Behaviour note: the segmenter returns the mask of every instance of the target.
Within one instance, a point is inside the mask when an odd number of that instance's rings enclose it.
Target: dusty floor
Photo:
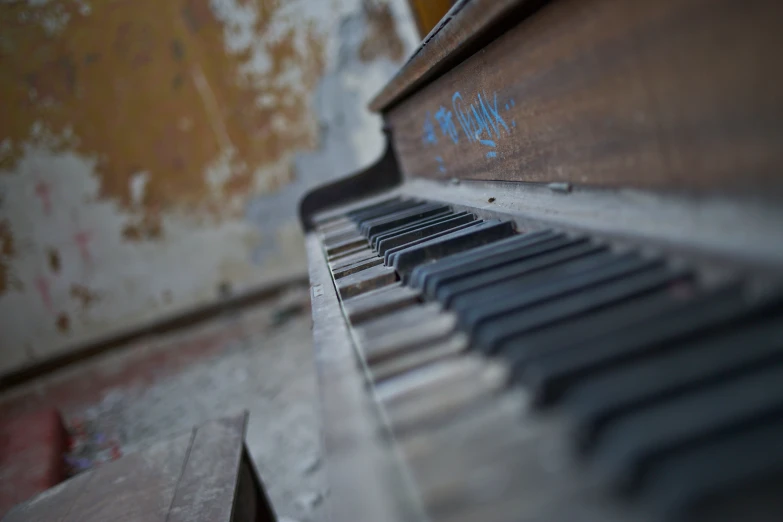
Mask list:
[[[144,446],[153,440],[180,432],[209,419],[245,409],[250,412],[247,444],[278,515],[284,521],[317,521],[328,493],[320,450],[320,428],[315,371],[312,354],[311,324],[307,288],[299,288],[258,305],[221,316],[172,334],[140,340],[120,351],[60,372],[0,400],[0,412],[54,402],[78,437],[69,460],[76,469],[85,468]]]

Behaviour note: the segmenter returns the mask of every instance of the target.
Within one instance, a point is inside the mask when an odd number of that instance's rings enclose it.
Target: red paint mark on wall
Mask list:
[[[82,260],[85,264],[91,264],[92,261],[91,254],[89,247],[89,244],[92,238],[92,233],[88,231],[79,231],[74,235],[73,239],[79,251],[80,256]]]
[[[45,308],[51,313],[54,309],[51,293],[50,285],[49,281],[46,277],[40,276],[36,278],[36,287],[42,302]]]
[[[51,195],[51,191],[50,187],[47,183],[42,181],[37,181],[35,188],[35,192],[37,196],[40,200],[43,207],[44,214],[48,216],[51,215],[52,207]]]

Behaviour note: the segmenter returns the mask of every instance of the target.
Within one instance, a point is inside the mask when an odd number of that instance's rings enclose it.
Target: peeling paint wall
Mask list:
[[[310,187],[370,163],[383,151],[380,120],[366,111],[366,103],[396,71],[416,44],[416,30],[404,0],[0,0],[0,95],[4,108],[0,124],[0,374],[16,371],[90,342],[217,299],[227,292],[241,292],[304,270],[306,263],[295,217],[297,199]]]

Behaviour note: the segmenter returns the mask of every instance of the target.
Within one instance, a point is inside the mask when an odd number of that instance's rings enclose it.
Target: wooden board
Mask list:
[[[511,14],[523,11],[529,6],[532,11],[542,1],[538,0],[457,0],[453,6],[426,37],[410,59],[370,103],[370,109],[377,112],[385,111],[428,81],[443,73],[469,54],[483,36]],[[414,4],[428,4],[427,0],[422,0]]]
[[[157,443],[141,452],[132,454],[67,481],[41,494],[10,512],[4,522],[25,522],[59,520],[65,522],[134,521],[165,522],[172,499],[192,437],[190,432],[173,439]]]
[[[325,461],[330,487],[330,494],[326,504],[327,520],[338,522],[358,521],[387,522],[406,521],[419,522],[425,520],[413,487],[378,425],[377,406],[367,392],[364,368],[357,368],[358,360],[318,235],[312,232],[305,236],[311,286],[314,350],[319,384],[323,425],[323,446],[326,457]]]
[[[89,472],[72,478],[36,496],[32,499],[15,507],[3,517],[3,522],[65,522],[75,502],[87,486],[92,476]]]
[[[215,420],[201,426],[196,432],[173,499],[167,522],[229,522],[231,518],[236,490],[239,478],[240,462],[243,450],[243,443],[247,420],[247,415]]]
[[[243,414],[210,422],[172,439],[156,443],[144,450],[127,456],[80,475],[53,488],[14,508],[3,520],[9,522],[167,522],[186,520],[190,522],[270,521],[274,520],[257,478],[252,476],[254,471],[249,462],[242,462],[247,414]],[[252,493],[254,499],[236,499],[243,491]],[[245,476],[243,487],[239,487],[240,469]],[[234,517],[235,502],[241,508],[237,514],[246,518]]]
[[[762,192],[780,189],[783,160],[783,69],[780,65],[780,51],[783,47],[783,2],[768,0],[557,0],[549,3],[509,32],[393,109],[386,117],[404,176],[530,182],[566,182],[596,186]]]

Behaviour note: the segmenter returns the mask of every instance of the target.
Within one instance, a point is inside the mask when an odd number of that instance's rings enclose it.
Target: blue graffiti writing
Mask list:
[[[515,119],[510,119],[511,125],[507,124],[501,112],[509,113],[515,105],[514,99],[509,99],[499,107],[496,93],[492,93],[491,97],[484,92],[478,92],[469,100],[463,97],[459,91],[453,93],[450,110],[441,105],[434,114],[434,118],[438,125],[442,137],[450,139],[453,144],[458,145],[460,141],[460,130],[470,144],[476,144],[484,148],[486,158],[498,158],[498,143],[503,137],[511,134],[511,129],[516,127]],[[422,138],[425,145],[438,144],[438,138],[432,120],[432,115],[428,110],[423,127],[424,133]],[[446,172],[445,164],[441,156],[436,156],[439,172]]]
[[[426,119],[423,128],[423,135],[422,140],[424,144],[436,144],[438,140],[435,131],[434,126],[432,122],[430,112],[427,112]]]
[[[478,94],[473,102],[466,106],[460,92],[455,92],[452,98],[452,107],[463,131],[470,142],[477,142],[482,145],[492,148],[496,148],[496,141],[504,134],[509,134],[510,130],[500,113],[497,106],[497,94],[494,94],[491,103],[486,95]],[[498,155],[494,152],[488,152],[486,157],[493,158]]]
[[[463,106],[461,93],[457,92],[452,96],[452,106],[465,133],[470,141],[478,141],[483,134],[493,137],[501,138],[501,128],[508,134],[509,128],[497,108],[497,95],[493,95],[493,103],[489,103],[484,96],[480,93],[476,96],[476,100],[467,107]]]
[[[449,137],[455,145],[459,140],[458,132],[452,117],[452,112],[448,110],[442,105],[435,114],[435,120],[439,123],[442,134]]]
[[[443,158],[440,156],[436,156],[435,158],[438,164],[439,171],[442,173],[446,173],[446,169]]]

